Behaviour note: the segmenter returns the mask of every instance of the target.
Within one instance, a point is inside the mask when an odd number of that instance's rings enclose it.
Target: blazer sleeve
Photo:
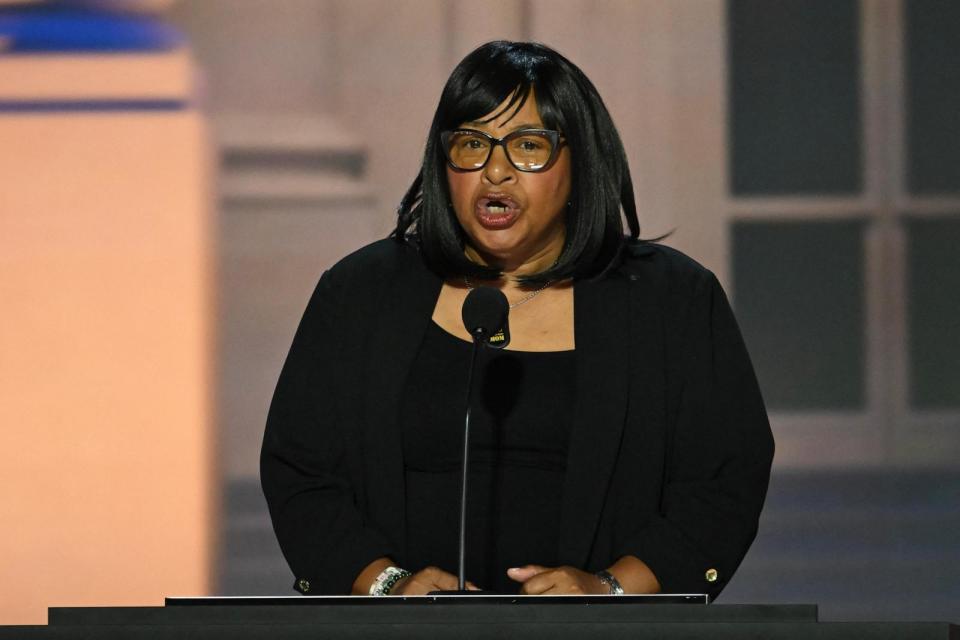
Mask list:
[[[350,451],[356,418],[342,409],[346,390],[343,351],[345,329],[340,318],[346,316],[344,296],[333,272],[326,272],[321,278],[309,302],[280,375],[268,415],[260,458],[261,483],[280,547],[295,576],[294,589],[306,594],[347,594],[362,569],[378,557],[394,555],[394,550],[386,537],[366,523],[357,505],[356,474],[351,474]]]
[[[665,475],[659,513],[639,530],[630,542],[631,552],[647,564],[658,579],[664,592],[707,593],[715,598],[729,581],[754,539],[769,480],[774,444],[762,397],[747,350],[725,293],[714,275],[708,270],[697,286],[686,311],[675,352],[679,354],[680,390],[671,413],[675,416],[672,432],[668,432]]]

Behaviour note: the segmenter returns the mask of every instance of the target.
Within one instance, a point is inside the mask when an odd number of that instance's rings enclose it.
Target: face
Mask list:
[[[495,265],[505,271],[538,272],[549,268],[562,251],[565,234],[564,213],[571,189],[570,153],[566,145],[561,145],[555,161],[547,170],[535,173],[519,171],[509,161],[502,146],[495,147],[487,164],[482,169],[474,171],[459,171],[447,166],[447,177],[453,208],[469,242],[466,252],[471,259],[484,264]],[[498,139],[520,129],[545,128],[538,111],[535,98],[532,92],[522,108],[513,115],[514,107],[490,122],[464,122],[461,127],[483,131]],[[504,109],[506,101],[495,110],[480,120],[485,120]]]

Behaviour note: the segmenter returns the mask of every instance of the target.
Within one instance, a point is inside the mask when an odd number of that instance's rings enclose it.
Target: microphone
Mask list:
[[[489,287],[476,287],[469,292],[462,307],[462,317],[465,327],[473,338],[475,343],[481,342],[495,348],[504,348],[509,344],[510,336],[508,323],[509,305],[507,298],[500,290]]]
[[[465,327],[473,338],[473,346],[467,382],[462,461],[458,558],[458,590],[454,592],[434,592],[434,594],[455,594],[460,595],[474,593],[466,590],[465,583],[466,516],[469,458],[469,439],[473,377],[478,352],[483,345],[500,350],[509,344],[510,338],[508,323],[509,304],[505,295],[497,289],[486,287],[476,287],[469,292],[462,307],[462,317]]]

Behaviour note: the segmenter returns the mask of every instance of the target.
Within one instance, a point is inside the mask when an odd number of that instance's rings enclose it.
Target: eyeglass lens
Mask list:
[[[553,155],[553,146],[550,137],[541,133],[531,132],[517,132],[518,135],[507,136],[503,142],[507,155],[513,165],[522,170],[537,170],[547,165]],[[492,151],[492,147],[495,143],[483,136],[469,131],[457,131],[450,134],[447,146],[448,157],[455,166],[462,169],[476,169],[482,167],[487,161]]]

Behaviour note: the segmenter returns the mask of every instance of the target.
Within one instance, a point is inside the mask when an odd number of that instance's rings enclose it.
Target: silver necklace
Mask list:
[[[551,285],[554,281],[547,281],[538,288],[516,302],[509,305],[509,309],[513,309],[528,302],[537,296],[547,287]],[[473,290],[474,287],[468,278],[464,275],[463,279],[464,283],[468,290]]]

